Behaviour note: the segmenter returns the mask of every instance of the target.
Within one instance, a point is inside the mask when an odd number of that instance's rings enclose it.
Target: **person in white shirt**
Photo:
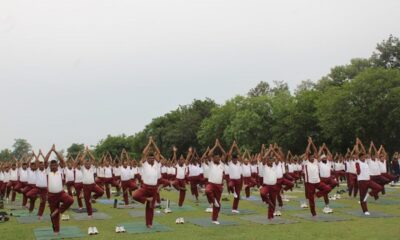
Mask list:
[[[26,206],[27,202],[27,198],[25,194],[22,193],[22,190],[26,187],[28,180],[28,171],[27,166],[28,168],[27,162],[24,161],[26,160],[22,160],[22,164],[20,161],[18,168],[19,174],[18,172],[19,178],[18,183],[16,187],[15,186],[15,191],[21,194],[22,194],[22,206]]]
[[[78,206],[78,210],[81,211],[83,210],[83,205],[82,201],[83,195],[83,178],[82,167],[81,162],[77,159],[79,159],[79,157],[78,155],[76,159],[75,159],[73,171],[74,171],[74,189],[75,189]]]
[[[262,200],[268,205],[268,209],[267,218],[271,221],[274,217],[275,208],[276,202],[276,197],[278,193],[279,195],[279,190],[276,184],[277,184],[277,180],[276,171],[272,163],[276,160],[270,156],[269,157],[270,150],[269,150],[266,155],[266,156],[261,159],[262,165],[263,180],[262,185],[260,189],[260,195]]]
[[[340,183],[346,176],[345,170],[345,166],[343,160],[343,156],[341,155],[337,158],[339,159],[335,159],[334,166],[334,174],[337,182]]]
[[[92,153],[90,152],[88,147],[87,146],[85,152],[80,160],[81,162],[84,161],[84,167],[81,168],[82,175],[83,191],[87,214],[89,218],[92,218],[93,211],[92,206],[92,201],[94,202],[104,194],[104,190],[99,186],[96,184],[94,175],[95,175],[96,170],[93,164],[95,161],[95,159]],[[85,160],[85,155],[89,155],[90,160]],[[94,195],[91,194],[94,193]]]
[[[18,171],[16,159],[14,157],[14,161],[11,165],[11,169],[9,171],[10,176],[9,178],[9,182],[7,188],[7,197],[8,199],[9,195],[11,191],[11,202],[13,203],[15,202],[16,194],[16,188],[18,184],[19,175],[19,171]]]
[[[368,192],[369,187],[371,190],[368,195],[375,197],[373,198],[378,199],[378,193],[384,188],[370,179],[370,170],[365,158],[366,157],[364,153],[360,153],[359,156],[360,160],[357,161],[355,165],[356,168],[358,185],[360,193],[359,195],[360,197],[360,203],[363,213],[368,216],[370,214],[368,210],[367,204]],[[357,138],[357,142],[359,141]]]
[[[38,195],[39,195],[40,199],[40,202],[38,212],[38,217],[40,221],[42,218],[46,203],[47,197],[47,182],[48,184],[47,176],[48,168],[47,170],[48,165],[47,162],[52,150],[50,150],[46,157],[41,158],[43,159],[38,159],[37,166],[38,164],[38,168],[35,173],[36,173],[36,183],[34,188],[33,188],[28,192],[26,194],[32,204],[30,205],[29,212],[33,212],[34,204],[36,200]],[[39,153],[39,157],[43,155],[42,154],[40,150]]]
[[[242,171],[243,181],[245,192],[246,198],[249,198],[250,196],[250,189],[257,185],[257,184],[256,180],[252,177],[252,166],[248,157],[245,156],[242,165]]]
[[[186,180],[188,171],[185,162],[185,160],[182,155],[175,166],[176,172],[176,174],[175,179],[172,184],[172,185],[175,189],[179,191],[179,195],[178,206],[181,207],[182,207],[185,199],[186,191]]]
[[[333,175],[331,175],[331,161],[332,157],[330,153],[330,151],[328,157],[324,154],[322,154],[320,158],[320,162],[318,163],[319,167],[320,178],[321,182],[325,183],[326,185],[330,186],[331,190],[332,191],[338,184],[335,179]],[[330,193],[328,193],[323,196],[325,204],[325,208],[323,210],[324,213],[332,213],[333,211],[329,206],[329,199],[328,194]]]
[[[135,183],[133,171],[132,170],[130,165],[129,167],[129,160],[125,158],[122,162],[122,165],[120,170],[121,176],[120,174],[121,180],[121,184],[124,202],[125,206],[129,205],[129,201],[128,196],[132,196],[133,192],[134,191],[138,188]]]
[[[195,155],[190,162],[188,166],[188,179],[190,184],[190,188],[192,196],[194,196],[196,202],[198,202],[199,193],[198,189],[202,182],[201,174],[202,170],[199,160]]]
[[[142,164],[141,171],[141,176],[143,183],[139,189],[134,192],[132,196],[134,200],[143,203],[141,204],[146,204],[145,213],[145,220],[147,228],[152,228],[153,222],[155,202],[157,197],[158,187],[158,180],[161,175],[160,169],[160,165],[158,161],[156,161],[155,154],[151,152],[147,154],[146,158],[142,159],[141,164]]]
[[[242,189],[243,184],[242,171],[242,165],[239,160],[238,154],[234,153],[233,155],[230,150],[229,156],[230,154],[232,157],[231,161],[228,162],[227,167],[228,172],[229,176],[229,182],[228,186],[231,193],[232,192],[234,197],[232,205],[232,213],[239,214],[238,207],[240,199],[240,193]]]
[[[222,194],[223,188],[223,182],[225,166],[221,161],[221,159],[225,158],[226,154],[220,144],[218,139],[217,139],[214,147],[210,150],[209,154],[208,165],[209,169],[208,181],[205,192],[209,203],[213,205],[212,214],[212,223],[216,224],[220,224],[218,221],[218,215],[220,211],[220,202]],[[218,149],[220,151],[217,153]]]
[[[56,160],[50,160],[50,171],[48,174],[48,202],[51,214],[51,220],[52,222],[54,235],[58,235],[60,231],[60,214],[63,214],[66,210],[70,208],[74,201],[73,198],[64,191],[62,181],[62,173],[59,165]],[[52,150],[57,156],[60,162],[61,167],[65,167],[63,156],[57,152],[53,144]]]
[[[352,155],[349,152],[348,158],[345,165],[346,166],[346,170],[347,176],[346,175],[347,180],[348,192],[349,196],[351,196],[356,197],[358,192],[357,176],[356,172],[355,163],[355,159],[359,158],[358,157],[356,154]]]
[[[73,165],[71,161],[71,159],[69,159],[66,164],[67,165],[66,168],[63,169],[63,175],[65,179],[65,186],[67,187],[67,191],[70,196],[73,197],[72,189],[74,185],[74,172]]]
[[[308,145],[305,152],[305,156],[308,160],[305,166],[304,173],[305,171],[305,189],[309,203],[311,213],[313,217],[316,216],[315,203],[314,195],[319,198],[327,194],[331,191],[331,188],[320,180],[318,161],[318,152],[310,136],[308,140]],[[314,153],[313,155],[311,152],[311,146]],[[317,188],[320,191],[316,192]]]

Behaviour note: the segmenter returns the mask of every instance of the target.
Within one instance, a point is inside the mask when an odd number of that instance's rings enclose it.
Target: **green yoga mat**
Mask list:
[[[213,224],[211,218],[194,218],[192,219],[188,219],[187,222],[191,223],[198,226],[205,227],[211,227],[228,226],[234,226],[239,224],[239,223],[234,221],[220,220],[221,219],[217,220],[221,223],[219,225]]]
[[[358,211],[345,211],[346,214],[349,214],[353,216],[365,218],[385,218],[398,217],[396,216],[391,214],[380,212],[375,211],[371,211],[369,216],[364,215],[364,213],[360,210]]]
[[[33,229],[36,240],[44,240],[57,239],[76,238],[81,238],[85,236],[78,227],[74,226],[69,226],[63,227],[61,226],[60,232],[58,236],[54,236],[54,234],[52,228],[37,228]]]
[[[39,220],[37,215],[31,215],[29,216],[25,216],[17,217],[16,219],[18,223],[23,224],[31,224],[35,223],[50,222],[50,216],[48,215],[44,215],[41,220]]]
[[[311,221],[320,222],[330,222],[343,221],[350,220],[350,219],[332,214],[320,214],[314,217],[312,217],[311,213],[305,213],[303,214],[294,214],[293,216],[307,220]]]
[[[144,221],[142,222],[138,222],[122,223],[117,225],[122,226],[124,226],[126,233],[134,234],[145,233],[164,232],[172,231],[172,229],[164,225],[162,225],[156,222],[153,222],[153,224],[152,228],[148,228],[145,226],[145,222]]]
[[[93,218],[91,219],[90,220],[87,214],[73,214],[73,218],[78,221],[83,221],[100,220],[106,220],[111,218],[110,216],[105,213],[101,212],[94,212],[93,214]]]
[[[36,216],[37,214],[37,210],[35,210],[31,213],[29,213],[29,211],[25,209],[21,210],[14,210],[9,213],[11,217],[12,216],[16,217],[31,216]]]
[[[143,210],[132,210],[127,213],[132,217],[145,217],[145,211]],[[161,216],[165,215],[162,211],[158,210],[157,209],[154,213],[154,216]],[[157,212],[156,211],[160,211],[159,213]]]
[[[277,217],[273,218],[272,220],[268,220],[267,216],[257,215],[254,215],[250,216],[244,216],[240,218],[240,219],[248,221],[255,223],[262,224],[270,225],[285,224],[289,224],[298,223],[298,221]]]
[[[82,208],[80,211],[79,208],[71,208],[70,210],[76,213],[87,213],[87,209],[86,208]],[[92,208],[92,212],[97,212],[98,210],[96,208]]]
[[[171,205],[170,208],[172,211],[173,212],[191,211],[197,210],[195,208],[189,205],[184,205],[180,207],[177,205]]]
[[[372,200],[367,203],[369,203],[373,204],[390,205],[400,205],[400,200],[391,199],[387,199],[380,197],[380,199],[376,200],[377,201]]]
[[[238,215],[244,215],[255,214],[256,212],[256,211],[248,209],[239,209],[239,213],[232,213],[232,210],[227,208],[222,208],[220,212],[223,214],[231,216]]]

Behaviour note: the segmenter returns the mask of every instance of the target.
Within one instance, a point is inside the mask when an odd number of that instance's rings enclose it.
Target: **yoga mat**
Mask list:
[[[261,201],[261,198],[258,196],[251,196],[248,198],[247,198],[243,196],[241,196],[241,200],[254,201]]]
[[[132,217],[145,217],[145,211],[143,210],[131,210],[133,211],[129,211],[128,214]],[[155,216],[161,216],[165,215],[161,210],[158,214],[155,210],[154,215]]]
[[[23,210],[14,210],[9,213],[10,216],[18,217],[29,216],[37,216],[37,210],[35,210],[31,213],[29,213],[29,211],[25,209],[21,209]]]
[[[228,226],[234,226],[240,224],[237,222],[233,221],[221,220],[217,220],[221,223],[219,225],[213,224],[211,218],[195,218],[186,220],[188,222],[198,226],[205,227],[211,227]]]
[[[85,237],[85,236],[78,227],[74,226],[65,226],[67,227],[62,227],[60,228],[60,232],[58,236],[54,236],[53,229],[51,228],[37,228],[33,229],[36,240],[44,240],[57,239],[76,238],[80,238]]]
[[[86,208],[82,208],[80,211],[79,208],[71,208],[70,210],[76,213],[87,213],[87,209]],[[97,212],[98,210],[96,208],[92,208],[92,212]]]
[[[147,228],[145,225],[144,221],[142,222],[138,222],[122,223],[117,225],[122,226],[124,226],[126,233],[134,234],[143,233],[166,232],[174,230],[164,225],[162,225],[156,222],[153,222],[153,224],[152,228]]]
[[[349,214],[353,216],[365,218],[383,218],[398,217],[396,216],[391,214],[380,212],[374,211],[370,212],[370,215],[368,216],[364,215],[364,213],[360,210],[358,211],[345,211],[346,214]]]
[[[172,211],[173,212],[191,211],[197,210],[195,208],[189,205],[184,205],[181,207],[180,207],[177,205],[171,205],[170,208]]]
[[[296,221],[279,217],[275,217],[271,220],[268,220],[267,216],[257,215],[254,215],[250,216],[244,216],[240,218],[240,219],[253,222],[254,223],[271,225],[284,224],[289,224],[298,223],[298,221]]]
[[[32,215],[30,216],[25,216],[17,217],[16,219],[18,223],[23,224],[41,223],[44,222],[50,222],[50,216],[48,215],[44,215],[41,220],[39,220],[37,215]]]
[[[256,211],[248,209],[239,209],[239,213],[232,213],[232,209],[222,208],[220,212],[223,214],[231,216],[238,215],[244,215],[255,214],[256,212]]]
[[[113,205],[114,203],[114,199],[98,199],[95,201],[102,204],[106,204],[109,205],[109,204]]]
[[[305,213],[303,214],[294,214],[293,216],[307,220],[311,221],[320,222],[328,222],[343,221],[350,220],[347,218],[331,214],[320,214],[314,217],[309,213]]]
[[[73,218],[76,220],[81,221],[100,220],[106,220],[111,218],[110,216],[105,213],[101,212],[97,212],[93,213],[93,218],[91,219],[90,220],[87,214],[73,214]]]
[[[386,199],[382,198],[382,197],[381,195],[380,199],[376,200],[377,201],[372,200],[367,203],[369,203],[373,204],[390,205],[400,205],[400,200],[390,199]]]

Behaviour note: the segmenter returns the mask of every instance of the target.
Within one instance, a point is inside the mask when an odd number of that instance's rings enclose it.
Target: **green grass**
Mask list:
[[[60,226],[78,226],[85,235],[89,226],[96,226],[101,234],[94,236],[88,236],[84,239],[133,239],[182,239],[186,240],[205,239],[209,240],[214,239],[283,239],[287,240],[316,239],[369,239],[379,239],[383,240],[394,239],[400,239],[400,205],[369,204],[370,212],[377,211],[389,213],[399,217],[366,219],[345,214],[347,210],[361,210],[356,199],[344,198],[335,202],[345,204],[347,207],[335,209],[335,215],[348,217],[352,220],[339,222],[313,222],[293,217],[292,214],[308,212],[310,210],[292,211],[283,211],[284,217],[298,221],[298,223],[283,225],[262,225],[239,219],[242,216],[234,216],[220,215],[224,220],[240,222],[239,226],[223,226],[208,228],[199,227],[189,223],[181,225],[176,225],[174,220],[178,217],[191,218],[211,217],[209,213],[205,213],[203,208],[198,208],[194,211],[178,211],[162,216],[155,216],[155,221],[173,229],[171,232],[136,234],[115,234],[114,229],[117,224],[122,223],[139,221],[145,223],[142,217],[133,218],[128,213],[132,209],[113,209],[111,205],[95,204],[95,208],[111,216],[110,220],[79,221],[71,220],[67,222],[62,222]],[[13,216],[9,222],[0,224],[0,240],[15,239],[34,239],[33,228],[50,227],[50,223],[28,224],[19,224]],[[266,206],[250,201],[242,200],[238,208],[256,210],[258,215],[265,215],[267,210]],[[301,189],[287,195],[298,197],[285,204],[297,205],[299,200],[304,198],[304,194]],[[161,196],[177,202],[178,193],[174,191],[162,191]],[[380,198],[384,199],[399,199],[400,188],[393,191],[388,191],[386,195]],[[185,204],[195,207],[191,199],[189,190]],[[232,204],[231,200],[223,204]],[[46,205],[46,214],[48,214],[48,209]],[[317,213],[322,214],[319,208]],[[68,214],[73,215],[70,210]]]

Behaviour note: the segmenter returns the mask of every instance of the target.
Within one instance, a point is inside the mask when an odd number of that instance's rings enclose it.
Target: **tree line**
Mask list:
[[[292,93],[284,81],[275,81],[271,84],[262,81],[245,95],[236,96],[222,104],[216,104],[212,99],[194,100],[191,104],[180,106],[175,110],[154,119],[141,131],[132,135],[106,136],[94,148],[97,157],[108,151],[115,157],[125,148],[134,158],[139,158],[149,136],[153,136],[163,155],[167,157],[172,154],[172,146],[178,147],[179,153],[185,153],[190,146],[202,153],[217,137],[226,148],[235,140],[242,148],[254,153],[259,152],[261,144],[277,143],[285,149],[295,153],[304,153],[307,137],[311,136],[318,144],[326,143],[334,152],[345,152],[348,147],[354,145],[356,136],[364,142],[374,141],[378,145],[383,144],[388,152],[394,152],[400,148],[400,39],[391,35],[389,38],[377,44],[376,49],[369,58],[356,58],[351,60],[349,64],[333,67],[328,74],[317,81],[303,80]],[[0,152],[0,159],[7,160],[13,155],[22,156],[21,151],[30,151],[30,145],[26,140],[17,139],[12,150],[5,149]],[[68,154],[74,156],[84,148],[84,144],[74,143],[67,150]]]

